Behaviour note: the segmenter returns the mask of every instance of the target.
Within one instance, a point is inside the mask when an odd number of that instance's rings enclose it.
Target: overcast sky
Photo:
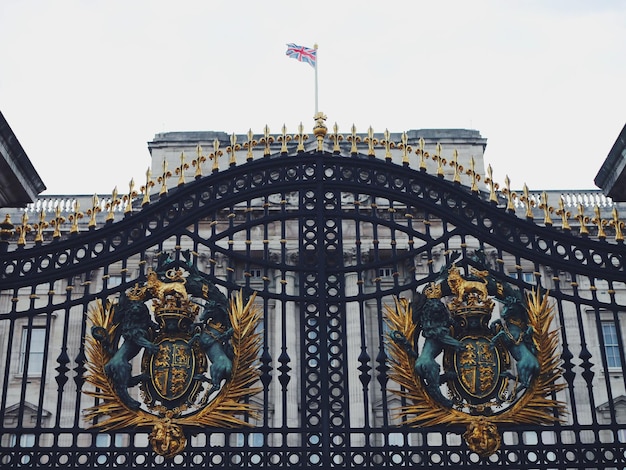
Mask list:
[[[488,139],[485,161],[493,166],[495,179],[502,183],[508,174],[515,189],[527,183],[530,189],[596,189],[593,180],[626,121],[626,0],[501,1],[333,0],[300,1],[14,0],[0,0],[0,108],[48,189],[44,194],[91,194],[126,188],[131,176],[141,183],[150,161],[147,142],[163,131],[206,130],[245,133],[250,128],[259,134],[266,123],[277,133],[284,123],[293,134],[301,121],[310,131],[314,109],[314,69],[285,56],[287,42],[310,46],[319,43],[319,108],[327,114],[329,128],[335,121],[346,134],[353,123],[364,133],[370,125],[378,132],[428,128],[472,128]]]

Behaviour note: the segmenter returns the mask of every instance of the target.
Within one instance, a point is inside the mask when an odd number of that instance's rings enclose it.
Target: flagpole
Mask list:
[[[315,57],[315,115],[319,114],[318,113],[318,66],[317,68],[318,60],[318,56],[317,51],[318,47],[317,43],[313,45],[316,52]]]

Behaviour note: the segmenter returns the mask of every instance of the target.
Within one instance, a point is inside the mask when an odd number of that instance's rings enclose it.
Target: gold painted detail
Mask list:
[[[589,217],[585,215],[583,206],[580,202],[577,206],[579,211],[575,217],[578,221],[580,225],[579,231],[581,236],[589,236],[589,231],[586,225],[590,221]]]
[[[547,194],[544,190],[542,193],[541,202],[539,206],[544,212],[544,225],[548,226],[552,226],[553,222],[551,216],[554,211],[553,207],[549,205],[548,200]]]
[[[11,221],[10,214],[5,214],[5,218],[0,224],[0,240],[8,240],[13,234],[15,227]]]
[[[339,134],[338,128],[338,124],[336,122],[333,126],[333,131],[330,135],[330,139],[333,144],[333,148],[332,149],[333,153],[338,154],[341,152],[340,146],[339,144],[344,138],[343,136]],[[314,128],[314,132],[315,134],[315,130]]]
[[[313,130],[315,136],[317,141],[317,151],[323,151],[324,139],[327,133],[327,128],[325,124],[326,118],[328,117],[321,112],[317,112],[314,117],[315,123]]]
[[[511,190],[510,185],[510,180],[507,174],[505,178],[505,187],[502,191],[506,198],[507,202],[506,210],[510,212],[515,212],[515,206],[514,202],[518,197],[515,192]]]
[[[223,156],[223,152],[224,151],[220,150],[220,143],[218,139],[214,139],[213,146],[213,151],[214,152],[210,153],[209,157],[213,162],[212,168],[212,172],[215,173],[219,171],[219,157]]]
[[[291,136],[287,134],[287,130],[286,125],[283,124],[282,128],[282,132],[280,136],[279,135],[277,139],[281,144],[280,154],[287,154],[288,152],[287,143],[291,141],[292,137]]]
[[[479,189],[477,183],[480,179],[480,174],[475,171],[475,160],[473,156],[471,156],[470,161],[470,169],[466,171],[466,173],[471,179],[471,191],[474,193],[478,193]]]
[[[612,219],[609,224],[615,231],[615,240],[618,242],[624,242],[624,239],[623,231],[625,223],[619,220],[619,215],[616,207],[614,207],[612,211]]]
[[[84,393],[94,399],[97,404],[87,409],[84,418],[96,428],[107,431],[136,427],[150,429],[149,441],[154,452],[169,459],[184,451],[187,441],[185,430],[192,428],[235,428],[252,426],[246,417],[255,417],[259,411],[248,399],[259,392],[259,354],[262,340],[257,328],[261,321],[261,311],[254,303],[255,295],[246,300],[241,292],[235,293],[230,300],[221,301],[215,287],[195,269],[173,267],[163,271],[149,273],[147,280],[128,290],[118,303],[95,301],[89,309],[89,319],[92,325],[91,332],[85,339],[86,363],[86,385]],[[128,351],[144,349],[142,361],[142,374],[137,377],[124,376],[126,360],[132,359]],[[143,404],[131,397],[131,389],[137,383],[140,387]],[[204,309],[198,316],[199,305],[189,299],[205,300]],[[134,322],[137,326],[131,338],[128,324]],[[135,341],[137,349],[128,348],[126,343]],[[226,349],[234,351],[232,355],[224,354]],[[151,321],[152,314],[157,322]]]
[[[347,140],[351,143],[351,147],[350,151],[351,155],[356,155],[358,152],[357,144],[360,143],[361,139],[357,134],[356,126],[353,124],[351,128],[351,133],[347,138]]]
[[[498,199],[496,193],[499,188],[499,184],[494,181],[493,176],[493,170],[491,166],[492,165],[488,165],[487,172],[488,175],[484,182],[489,186],[489,201],[493,203],[497,203]]]
[[[53,238],[56,239],[60,238],[61,234],[61,226],[65,223],[66,219],[61,214],[61,207],[57,204],[55,211],[55,218],[51,220],[50,225],[54,226]]]
[[[226,150],[230,157],[229,158],[229,166],[236,166],[236,152],[241,149],[241,145],[237,143],[237,137],[235,133],[232,133],[230,139],[230,144],[227,148]]]
[[[35,243],[43,243],[43,230],[48,227],[49,224],[46,220],[45,210],[43,208],[39,213],[39,221],[33,227],[36,232],[35,239],[34,238]]]
[[[460,184],[461,182],[460,174],[463,172],[463,166],[458,163],[458,151],[455,149],[453,152],[453,157],[451,162],[450,160],[450,165],[454,168],[454,172],[453,181],[455,183]]]
[[[525,209],[525,215],[528,220],[533,220],[533,214],[532,209],[536,204],[534,200],[530,197],[529,190],[526,184],[524,184],[523,189],[523,194],[520,198],[524,205]]]
[[[270,135],[270,130],[267,124],[264,128],[264,134],[263,138],[260,139],[260,143],[263,144],[264,148],[264,157],[266,157],[270,156],[271,152],[271,145],[274,141],[274,137]]]
[[[179,166],[175,168],[175,173],[178,177],[178,179],[177,186],[181,186],[185,184],[185,172],[188,168],[189,170],[189,165],[186,161],[186,156],[185,158],[184,152],[181,152],[180,158],[180,162]]]
[[[441,153],[442,149],[441,143],[437,143],[435,154],[430,158],[434,161],[437,162],[437,176],[443,178],[444,175],[443,166],[446,165],[447,161],[446,159],[442,157]]]
[[[305,151],[304,142],[308,139],[308,135],[304,133],[304,127],[302,123],[303,122],[301,122],[298,127],[298,133],[293,136],[293,139],[295,139],[297,143],[297,153],[301,153]]]
[[[519,195],[512,191],[510,179],[506,176],[503,188],[494,180],[492,166],[488,165],[485,178],[475,169],[476,161],[471,155],[467,171],[459,161],[459,152],[454,148],[444,154],[442,145],[438,142],[430,155],[426,148],[425,138],[420,137],[414,149],[409,144],[409,139],[406,132],[401,133],[400,142],[392,141],[393,136],[387,129],[377,137],[371,125],[363,135],[358,135],[354,123],[348,135],[340,135],[336,122],[329,134],[325,121],[328,117],[319,111],[314,117],[313,133],[317,143],[317,151],[325,151],[325,139],[328,134],[333,154],[339,155],[343,152],[341,144],[345,139],[349,144],[349,153],[353,156],[365,151],[370,158],[378,158],[375,151],[382,146],[385,154],[379,156],[391,163],[394,148],[399,149],[402,166],[411,166],[412,154],[417,155],[417,164],[420,171],[427,172],[427,160],[431,160],[439,177],[449,177],[454,184],[463,184],[462,178],[467,175],[470,179],[464,183],[470,186],[472,194],[482,198],[479,182],[487,186],[489,201],[511,213],[524,212],[525,219],[531,222],[539,214],[543,214],[542,221],[545,226],[551,227],[553,214],[560,217],[562,230],[571,231],[570,221],[574,221],[582,237],[595,236],[602,241],[611,238],[618,243],[624,242],[624,222],[619,219],[617,211],[613,206],[611,216],[602,218],[601,210],[609,206],[610,202],[600,202],[594,206],[585,198],[584,206],[566,195],[561,195],[553,208],[549,203],[547,193],[532,194],[525,183]],[[195,180],[203,177],[203,166],[208,159],[212,160],[212,173],[220,171],[220,157],[224,155],[219,139],[214,139],[212,152],[205,156],[199,143],[196,148],[196,156],[190,164],[186,163],[184,153],[180,153],[180,162],[173,171],[169,171],[164,158],[158,177],[153,178],[150,169],[146,172],[146,182],[136,191],[134,181],[130,180],[128,192],[122,196],[115,187],[110,197],[102,205],[95,195],[91,207],[85,214],[89,217],[88,228],[97,227],[97,212],[107,210],[105,221],[112,222],[121,213],[127,215],[133,212],[133,200],[141,193],[143,208],[151,203],[150,194],[154,185],[159,184],[158,195],[163,196],[168,193],[168,181],[174,174],[178,176],[178,187],[186,184],[185,173],[191,166],[195,168]],[[246,136],[230,135],[230,145],[226,144],[225,151],[229,156],[228,165],[235,166],[237,162],[236,152],[246,149],[246,161],[252,161],[254,157],[253,149],[258,145],[263,146],[263,157],[269,157],[277,148],[272,148],[275,141],[281,142],[280,155],[287,155],[295,149],[296,153],[303,153],[308,135],[304,133],[304,126],[300,123],[297,133],[289,135],[284,124],[280,135],[272,137],[268,125],[264,127],[262,137],[255,139],[251,128]],[[83,215],[76,206],[73,211],[62,208],[63,214],[58,214],[51,220],[28,226],[34,233],[34,243],[44,242],[44,231],[49,227],[53,229],[51,240],[57,240],[64,235],[61,225],[66,219],[72,223],[68,234],[73,235],[79,232],[79,220]],[[5,233],[5,243],[17,235],[17,246],[25,246],[27,230],[14,229],[11,234]],[[585,211],[594,210],[594,217],[586,216]],[[361,142],[366,144],[364,149],[358,147]],[[452,166],[452,172],[444,168]],[[238,143],[237,139],[242,139],[243,144]],[[48,211],[59,209],[48,207]],[[295,145],[287,146],[293,140]],[[569,210],[565,206],[577,208]]]
[[[162,164],[162,171],[161,175],[157,179],[158,183],[160,183],[161,187],[159,193],[160,196],[167,194],[168,190],[167,186],[167,182],[168,178],[172,176],[172,173],[168,169],[167,161],[164,157]]]
[[[392,158],[391,149],[396,147],[396,144],[392,141],[390,139],[390,132],[386,128],[383,134],[384,138],[384,139],[380,141],[380,143],[385,149],[385,157],[384,157],[386,161],[391,162]]]
[[[25,239],[26,233],[31,232],[32,228],[28,223],[29,218],[25,211],[22,217],[21,225],[16,228],[18,235],[18,240],[17,242],[18,246],[22,246],[26,243]],[[6,219],[10,224],[10,219],[7,213]]]
[[[78,200],[75,200],[73,204],[73,213],[69,217],[69,221],[71,222],[71,226],[70,233],[75,234],[79,232],[78,224],[78,220],[83,218],[84,214],[79,211],[80,205]]]
[[[254,134],[253,133],[251,129],[250,128],[247,134],[247,138],[248,140],[243,144],[244,150],[245,148],[247,152],[246,155],[246,160],[248,161],[252,161],[253,159],[253,151],[254,147],[259,143],[257,141],[253,139]]]
[[[419,157],[419,161],[420,161],[419,167],[420,171],[426,171],[427,168],[426,163],[426,159],[429,158],[429,153],[425,151],[425,143],[424,139],[420,136],[419,143],[419,147],[416,151],[416,153]]]
[[[367,136],[364,140],[368,145],[368,151],[367,153],[369,157],[375,157],[374,145],[378,144],[378,140],[374,137],[374,131],[372,127],[370,125],[367,132]]]
[[[202,167],[206,161],[206,156],[204,156],[202,152],[202,148],[199,143],[196,148],[196,158],[192,160],[192,164],[195,168],[194,179],[198,179],[202,177]]]
[[[556,399],[556,394],[566,387],[562,377],[558,330],[551,329],[554,318],[553,307],[549,305],[547,292],[532,291],[523,296],[523,304],[505,305],[501,318],[488,325],[494,304],[491,296],[502,302],[513,293],[512,287],[496,283],[489,271],[473,271],[469,280],[460,275],[459,269],[453,264],[449,269],[448,279],[438,283],[431,283],[411,301],[396,297],[394,306],[385,305],[386,322],[390,330],[388,345],[390,370],[389,379],[399,385],[389,389],[407,401],[398,411],[398,418],[408,426],[462,425],[467,428],[463,436],[469,448],[483,458],[495,453],[502,444],[498,425],[543,424],[557,424],[565,412],[565,404]],[[424,344],[422,351],[414,351],[420,332],[429,346]],[[435,358],[441,352],[444,356],[443,363]],[[432,353],[434,345],[440,352]],[[523,305],[525,311],[515,310]]]

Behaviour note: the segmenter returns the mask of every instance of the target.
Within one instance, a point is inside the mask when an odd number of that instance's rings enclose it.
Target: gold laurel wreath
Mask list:
[[[533,327],[540,367],[539,374],[533,380],[530,386],[520,398],[504,411],[484,418],[490,423],[547,424],[561,422],[566,411],[565,403],[549,398],[567,387],[560,379],[562,375],[561,362],[558,352],[559,339],[558,330],[550,330],[550,325],[554,317],[553,309],[548,303],[548,292],[543,297],[536,290],[526,295],[528,307],[529,325]],[[388,343],[390,360],[389,378],[400,385],[400,389],[392,392],[408,399],[409,403],[398,409],[398,416],[408,425],[434,426],[443,424],[448,425],[470,425],[477,417],[454,408],[447,408],[433,398],[427,393],[421,380],[414,372],[414,360],[402,346],[390,339]],[[407,299],[395,299],[395,308],[385,304],[386,321],[391,330],[396,330],[402,333],[410,344],[414,344],[416,327],[412,320],[412,307]]]
[[[171,421],[173,425],[233,428],[254,426],[238,416],[255,416],[259,413],[257,408],[252,402],[242,402],[244,398],[254,395],[260,391],[261,387],[253,385],[259,380],[259,352],[262,340],[257,328],[261,321],[261,310],[254,304],[255,294],[244,304],[243,295],[241,291],[232,296],[230,302],[229,315],[233,330],[232,345],[234,350],[233,369],[231,377],[220,390],[214,399],[201,409],[183,416],[172,416]],[[162,422],[163,418],[140,409],[134,410],[128,407],[120,400],[104,370],[104,366],[112,357],[103,345],[89,334],[85,339],[86,363],[86,381],[93,386],[93,390],[85,390],[84,393],[96,399],[97,404],[85,410],[85,420],[93,421],[92,426],[106,431],[139,426],[154,426]],[[113,323],[114,305],[109,303],[105,306],[99,301],[89,309],[89,319],[94,326],[105,328],[110,338],[114,336],[117,325]]]

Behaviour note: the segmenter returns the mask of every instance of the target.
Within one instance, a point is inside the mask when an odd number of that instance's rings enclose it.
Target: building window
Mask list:
[[[510,275],[509,276],[515,279],[520,279],[526,283],[529,284],[533,284],[533,286],[536,282],[536,278],[534,273],[532,272],[512,272],[508,274]]]
[[[22,434],[19,438],[19,444],[21,448],[29,448],[35,446],[35,434]],[[32,459],[31,455],[26,454],[22,455],[19,461],[22,465],[29,465]],[[10,438],[10,447],[14,447],[17,443],[17,435],[11,433]]]
[[[254,280],[261,280],[263,276],[262,271],[260,268],[251,268],[250,271],[250,277]]]
[[[43,368],[43,362],[45,347],[45,343],[46,329],[42,327],[35,327],[31,328],[23,328],[20,350],[20,360],[19,373],[23,373],[27,367],[27,375],[32,376],[41,375]]]
[[[382,267],[384,268],[379,268],[378,273],[378,277],[383,278],[390,278],[393,276],[393,272],[394,272],[392,267]]]
[[[264,437],[262,433],[252,433],[247,436],[247,446],[252,447],[259,447],[263,446],[264,441]],[[235,433],[231,438],[231,443],[234,439],[234,446],[239,447],[246,447],[246,436],[242,433]]]
[[[109,275],[107,279],[107,288],[111,288],[119,286],[122,284],[122,275],[120,274],[115,274],[113,275]]]
[[[621,363],[616,324],[612,322],[602,322],[602,333],[607,364],[609,368],[621,368]]]
[[[248,438],[249,444],[249,446],[254,447],[262,447],[264,442],[264,437],[262,433],[251,433]]]
[[[107,434],[101,434],[96,434],[96,442],[95,440],[96,447],[105,448],[112,447],[112,442],[111,435]],[[124,440],[124,434],[114,434],[114,447],[127,447]]]
[[[21,448],[34,447],[35,445],[35,434],[22,434],[19,439],[19,443]],[[17,443],[17,435],[12,434],[10,438],[10,446],[14,448]]]
[[[404,444],[404,437],[402,433],[390,433],[388,436],[388,442],[389,446],[403,446]]]

